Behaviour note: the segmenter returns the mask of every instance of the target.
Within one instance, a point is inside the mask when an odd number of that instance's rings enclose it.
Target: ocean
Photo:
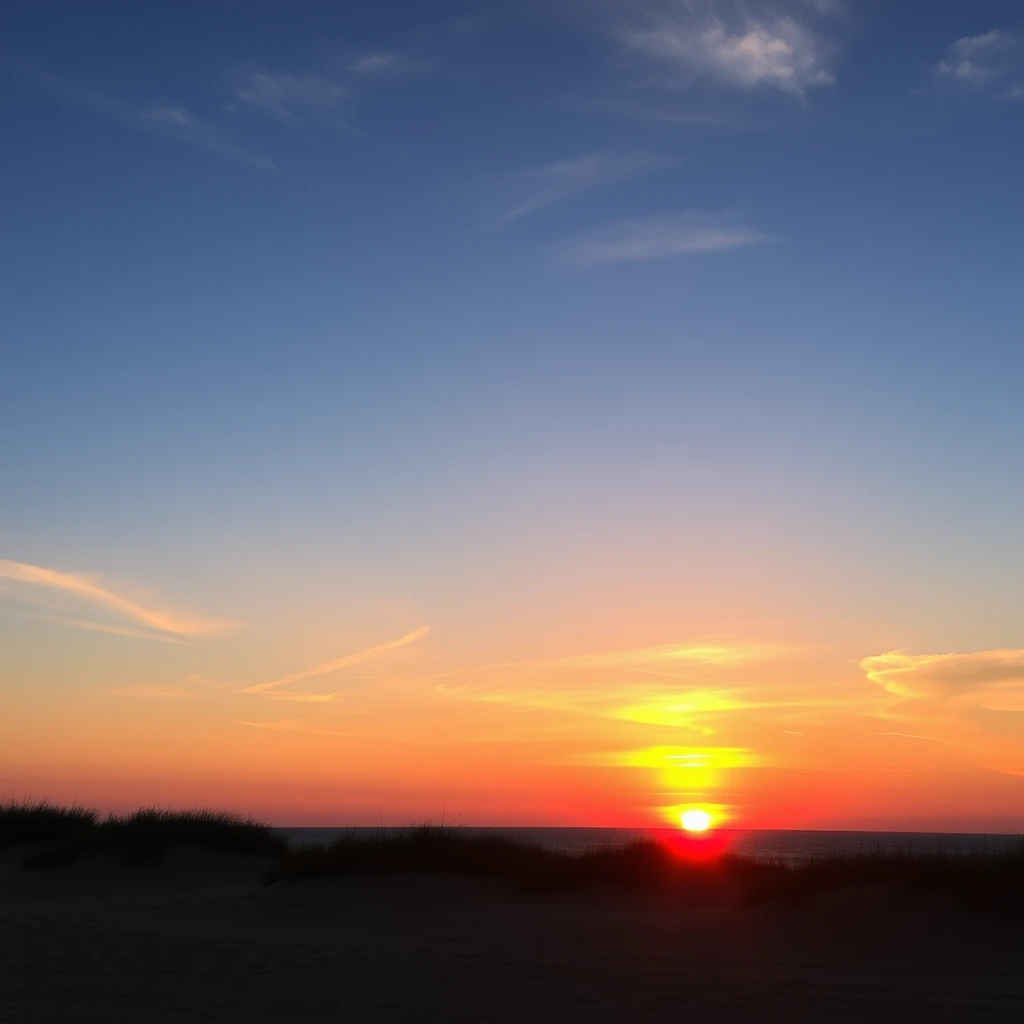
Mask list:
[[[1020,835],[949,833],[912,833],[890,832],[748,830],[718,829],[713,834],[718,848],[746,857],[796,862],[827,856],[899,851],[961,853],[988,852],[1021,847],[1024,841]],[[679,838],[680,831],[671,829],[581,828],[538,827],[532,828],[465,826],[461,830],[468,834],[500,836],[535,843],[546,848],[569,853],[616,848],[643,837]],[[383,833],[402,833],[405,828],[279,828],[279,832],[297,845],[329,841],[340,834],[369,837]]]

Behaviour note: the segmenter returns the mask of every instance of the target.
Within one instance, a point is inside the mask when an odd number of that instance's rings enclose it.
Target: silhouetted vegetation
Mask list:
[[[276,859],[264,883],[345,877],[360,873],[416,873],[506,880],[525,893],[554,893],[594,887],[699,900],[726,896],[747,905],[773,900],[793,904],[830,890],[872,886],[940,893],[977,912],[1005,912],[1006,917],[1024,918],[1024,844],[999,852],[969,853],[893,851],[810,858],[798,864],[729,855],[701,855],[701,847],[643,838],[619,848],[572,854],[544,848],[529,841],[442,825],[423,825],[403,830],[345,833],[328,843],[293,846],[269,824],[229,812],[148,809],[100,820],[95,812],[81,807],[63,808],[45,801],[0,803],[0,846],[31,844],[38,846],[22,861],[25,867],[58,867],[100,850],[126,865],[156,859],[172,846],[186,844],[224,853],[267,855]]]
[[[467,833],[456,827],[423,825],[405,830],[363,834],[343,834],[331,842],[291,848],[267,876],[266,885],[282,879],[300,880],[325,877],[341,877],[359,872],[414,872],[463,876],[500,878],[524,883],[547,876],[566,860],[566,856],[531,843],[510,838]]]
[[[222,853],[257,854],[280,857],[288,851],[288,842],[266,823],[233,813],[202,810],[181,810],[143,809],[129,815],[113,815],[101,821],[93,814],[67,833],[43,836],[40,829],[26,842],[45,838],[57,840],[55,844],[29,855],[22,864],[29,868],[56,867],[73,862],[85,854],[104,851],[127,863],[157,859],[171,846],[187,844]]]
[[[71,841],[95,828],[98,816],[94,810],[78,806],[62,807],[45,800],[33,800],[23,801],[5,800],[0,803],[0,848],[42,842]]]
[[[941,893],[976,911],[1024,909],[1024,846],[1001,852],[958,854],[939,852],[887,852],[816,858],[794,864],[733,856],[693,857],[684,849],[653,839],[639,840],[620,848],[572,854],[548,850],[531,843],[444,827],[422,826],[404,831],[341,835],[331,843],[290,849],[269,872],[264,883],[342,877],[359,872],[441,874],[466,877],[490,877],[516,882],[524,893],[565,892],[586,887],[600,887],[672,897],[700,898],[729,891],[745,905],[775,900],[793,904],[830,890],[874,886]]]
[[[1002,851],[973,853],[894,851],[814,858],[796,865],[764,865],[762,871],[751,878],[746,888],[748,900],[754,902],[777,898],[792,903],[832,890],[872,886],[914,891],[924,891],[945,894],[971,910],[983,912],[1003,911],[1016,917],[1024,907],[1024,845]]]
[[[293,848],[269,872],[264,883],[344,876],[359,872],[409,872],[474,877],[490,877],[516,882],[525,893],[562,892],[596,886],[621,890],[696,895],[730,884],[743,885],[777,870],[752,860],[724,857],[696,859],[683,856],[670,845],[653,839],[640,839],[622,847],[575,854],[546,849],[528,841],[464,831],[456,827],[423,825],[402,831],[371,834],[343,834],[330,843]]]

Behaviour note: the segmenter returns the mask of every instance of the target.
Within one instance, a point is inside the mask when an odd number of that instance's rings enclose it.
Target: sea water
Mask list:
[[[719,829],[715,831],[716,847],[744,857],[795,862],[820,857],[888,852],[936,852],[962,854],[1024,848],[1024,841],[1019,835],[954,833],[748,830]],[[622,847],[635,840],[649,837],[669,839],[680,835],[679,830],[665,829],[517,827],[464,827],[458,829],[463,834],[501,837],[534,843],[549,849],[573,854]],[[297,845],[326,842],[340,835],[363,837],[402,833],[404,828],[281,828],[277,830]]]

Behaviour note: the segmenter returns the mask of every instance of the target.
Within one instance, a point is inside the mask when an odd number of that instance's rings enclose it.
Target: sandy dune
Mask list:
[[[101,860],[51,872],[26,873],[0,862],[0,1022],[392,1021],[646,1021],[662,1014],[705,1021],[1015,1021],[1024,1019],[1024,932],[1009,932],[966,916],[940,901],[881,890],[830,893],[795,909],[771,904],[744,910],[731,903],[690,910],[608,893],[524,897],[501,885],[403,876],[259,886],[264,863],[179,852],[158,868],[123,869]]]

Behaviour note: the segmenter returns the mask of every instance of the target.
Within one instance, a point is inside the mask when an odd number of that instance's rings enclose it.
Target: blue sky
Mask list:
[[[582,649],[609,634],[640,647],[675,635],[787,620],[857,644],[856,657],[903,646],[932,651],[1017,648],[1024,553],[1024,404],[1020,403],[1024,12],[1017,3],[670,0],[528,3],[37,3],[0,14],[0,112],[3,122],[0,276],[0,556],[146,584],[182,602],[262,626],[250,658],[266,657],[270,636],[332,630],[360,643],[431,620],[437,643],[491,659],[516,650]]]
[[[1019,170],[1024,54],[1013,4],[791,4],[772,7],[711,3],[512,5],[381,4],[360,12],[341,5],[37,4],[5,14],[1,63],[7,137],[4,160],[5,474],[14,496],[4,520],[9,542],[77,554],[62,504],[74,493],[84,537],[95,544],[109,520],[148,543],[152,535],[120,516],[162,519],[179,499],[164,493],[173,479],[230,521],[275,472],[286,491],[331,488],[349,477],[389,502],[479,477],[484,462],[527,477],[570,460],[586,475],[674,460],[680,437],[701,433],[696,460],[778,461],[798,476],[801,465],[853,485],[869,464],[883,486],[963,501],[945,488],[959,470],[999,488],[1017,448]],[[215,506],[237,475],[226,509]]]

